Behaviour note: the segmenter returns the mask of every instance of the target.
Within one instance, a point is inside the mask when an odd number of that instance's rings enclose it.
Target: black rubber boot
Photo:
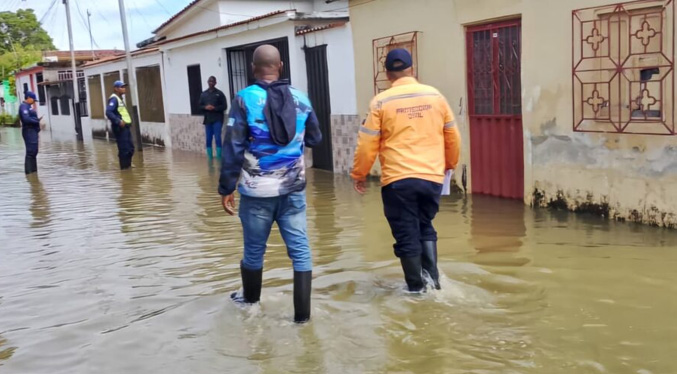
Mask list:
[[[37,160],[35,157],[27,156],[25,158],[25,174],[30,174],[36,172],[37,172]]]
[[[296,323],[304,323],[310,321],[311,305],[312,273],[312,271],[299,272],[295,270],[294,275],[294,296],[293,294],[295,312],[294,321]]]
[[[423,280],[422,273],[421,256],[416,256],[414,257],[400,258],[401,263],[404,273],[405,280],[407,284],[408,288],[410,292],[421,292],[425,291],[425,286]]]
[[[425,270],[433,280],[435,289],[440,290],[441,288],[439,281],[439,272],[437,266],[437,243],[433,241],[425,241],[421,243],[422,245],[422,249],[421,262],[423,270]]]
[[[231,293],[231,299],[238,303],[253,304],[259,302],[261,293],[262,283],[262,269],[256,270],[250,270],[244,267],[242,263],[240,265],[242,281],[242,286],[243,290],[240,296],[237,292]]]

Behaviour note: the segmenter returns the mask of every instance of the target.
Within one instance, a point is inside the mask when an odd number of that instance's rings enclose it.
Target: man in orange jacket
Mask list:
[[[360,130],[352,175],[356,192],[362,194],[366,193],[366,179],[375,160],[379,156],[382,172],[381,182],[384,211],[395,239],[394,252],[400,259],[408,289],[412,292],[421,292],[425,290],[422,272],[426,271],[432,280],[436,289],[440,289],[437,261],[437,235],[432,222],[438,211],[441,192],[446,170],[455,170],[459,159],[461,140],[452,111],[444,97],[435,88],[421,84],[413,77],[412,56],[404,49],[395,49],[388,53],[385,64],[388,78],[392,84],[392,88],[377,95],[370,104],[370,111]]]

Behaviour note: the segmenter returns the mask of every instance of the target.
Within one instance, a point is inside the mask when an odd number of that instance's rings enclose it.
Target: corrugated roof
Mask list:
[[[181,40],[197,36],[230,28],[246,24],[260,20],[289,12],[295,12],[295,9],[289,9],[287,10],[280,10],[258,16],[248,19],[229,24],[206,30],[171,39],[166,40],[158,43],[155,45],[160,45]]]
[[[157,33],[161,30],[167,26],[179,17],[184,14],[202,0],[194,0],[177,13],[172,16],[158,27],[158,28],[153,31],[154,34]]]

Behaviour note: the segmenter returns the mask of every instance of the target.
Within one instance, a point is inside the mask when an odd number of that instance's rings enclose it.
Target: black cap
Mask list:
[[[402,71],[409,68],[413,66],[412,55],[405,49],[399,48],[390,51],[386,58],[385,66],[387,71]]]

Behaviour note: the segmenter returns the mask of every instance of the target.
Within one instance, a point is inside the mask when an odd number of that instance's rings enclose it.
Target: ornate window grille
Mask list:
[[[639,0],[620,4],[575,10],[572,14],[572,63],[574,131],[587,132],[625,133],[659,135],[675,135],[674,90],[674,70],[675,0]]]
[[[410,32],[406,33],[390,36],[373,40],[374,72],[374,92],[377,94],[390,88],[390,83],[386,77],[385,62],[387,54],[393,49],[402,48],[406,49],[411,53],[413,61],[413,68],[415,77],[418,77],[417,48],[417,41],[419,32]]]

